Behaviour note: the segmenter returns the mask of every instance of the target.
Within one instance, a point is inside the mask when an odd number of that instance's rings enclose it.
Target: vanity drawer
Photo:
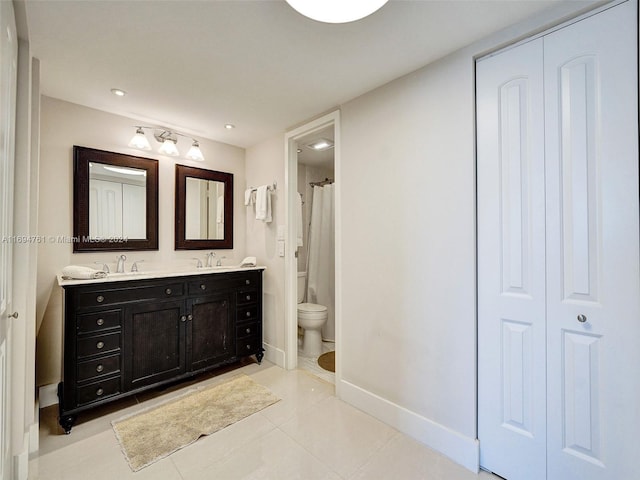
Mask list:
[[[89,333],[121,327],[121,310],[110,310],[112,311],[107,311],[95,313],[77,315],[77,329],[78,333]]]
[[[78,296],[78,307],[92,307],[125,302],[138,301],[157,300],[176,297],[180,297],[184,295],[184,283],[171,283],[160,285],[113,289],[97,290],[93,292],[81,292]]]
[[[93,360],[78,363],[77,377],[77,381],[81,382],[92,379],[120,372],[120,355],[113,355],[108,357],[104,357]]]
[[[257,302],[258,298],[258,294],[256,289],[252,289],[250,290],[244,290],[237,292],[236,301],[238,305]]]
[[[237,322],[242,322],[248,320],[256,319],[257,317],[258,308],[257,305],[250,305],[252,306],[237,307]]]
[[[253,322],[251,323],[247,323],[243,325],[236,327],[236,338],[239,339],[246,337],[258,335],[260,327],[260,324],[257,322]]]
[[[118,394],[121,390],[120,386],[121,382],[120,376],[83,386],[77,388],[77,402],[78,406],[94,402]]]
[[[255,272],[232,273],[214,274],[203,276],[195,282],[190,282],[188,290],[190,295],[194,294],[198,295],[204,292],[209,293],[213,293],[222,289],[235,289],[245,287],[249,289],[257,288],[260,285],[261,271]]]
[[[255,336],[236,340],[236,352],[238,356],[250,355],[260,351],[262,344],[261,338],[257,336]]]
[[[119,332],[109,334],[78,338],[77,343],[77,357],[82,358],[100,354],[112,353],[120,351],[120,340],[121,336]]]

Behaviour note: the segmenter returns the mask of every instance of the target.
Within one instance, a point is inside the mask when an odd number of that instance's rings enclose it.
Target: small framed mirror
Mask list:
[[[74,146],[74,179],[73,252],[139,250],[158,250],[158,164],[156,160],[76,146]]]
[[[233,249],[233,174],[180,165],[176,165],[175,227],[175,249]]]

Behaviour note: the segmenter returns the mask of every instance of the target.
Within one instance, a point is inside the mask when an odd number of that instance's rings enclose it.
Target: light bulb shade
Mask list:
[[[165,139],[162,145],[159,150],[160,153],[171,156],[178,156],[179,154],[175,141],[174,141],[170,139]]]
[[[365,17],[373,13],[382,7],[389,0],[286,0],[290,6],[303,15],[318,21],[328,23],[345,23],[355,21]]]
[[[134,136],[131,140],[128,145],[133,148],[144,150],[152,150],[149,142],[144,134],[143,130],[140,128],[138,128]]]
[[[194,141],[189,151],[187,152],[186,157],[187,158],[191,160],[198,161],[204,161],[204,157],[200,149],[198,141]]]

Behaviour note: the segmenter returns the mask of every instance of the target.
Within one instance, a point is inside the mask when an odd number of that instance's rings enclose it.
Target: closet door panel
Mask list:
[[[538,480],[545,477],[546,415],[545,384],[545,307],[544,260],[545,238],[544,201],[542,40],[539,39],[477,62],[478,146],[478,318],[479,431],[481,466],[506,478]]]
[[[636,5],[628,2],[544,36],[547,217],[548,452],[548,478],[590,480],[640,478],[636,441],[640,418],[637,402],[640,395],[640,375],[632,371],[640,362],[640,294],[638,152],[638,129]]]

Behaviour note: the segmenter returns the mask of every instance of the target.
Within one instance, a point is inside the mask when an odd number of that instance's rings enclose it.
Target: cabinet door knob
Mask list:
[[[104,323],[104,319],[102,318],[98,318],[100,319],[97,319],[96,323],[98,326],[102,326]]]
[[[102,303],[104,301],[104,297],[101,295],[100,295],[96,297],[96,301],[99,303]]]
[[[201,290],[206,290],[206,286],[205,284],[201,284],[200,287]]]
[[[104,392],[105,391],[101,388],[98,388],[96,391],[96,395],[98,396],[102,396]]]
[[[577,320],[581,323],[585,323],[587,321],[587,317],[583,314],[579,314],[577,317]]]
[[[246,279],[245,282],[248,286],[250,284],[250,280],[248,279]]]
[[[251,300],[251,295],[246,295],[246,299],[247,301]]]
[[[187,320],[189,320],[189,321],[193,320],[193,316],[194,315],[191,314],[187,315]]]
[[[251,314],[248,310],[246,313],[246,317],[250,317],[251,315]]]
[[[98,349],[102,349],[104,346],[104,342],[102,341],[98,341],[96,344],[96,348]]]
[[[247,350],[250,350],[251,349],[251,345],[249,344],[247,344],[246,347]]]
[[[173,292],[172,291],[171,288],[167,288],[165,291],[166,294],[169,295]]]
[[[181,322],[185,322],[187,318],[185,315],[182,315],[180,318]]]
[[[104,370],[104,366],[101,364],[100,364],[96,366],[96,370],[99,374],[100,373]]]
[[[246,330],[245,330],[247,334],[251,333],[251,329],[250,328],[246,328]]]

